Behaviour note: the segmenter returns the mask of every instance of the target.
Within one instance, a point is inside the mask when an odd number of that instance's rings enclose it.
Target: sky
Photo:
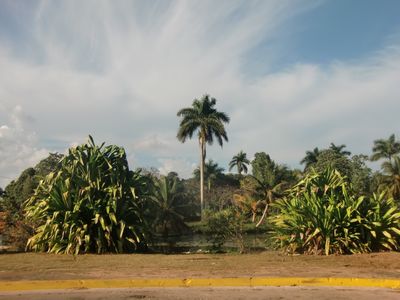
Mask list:
[[[33,166],[51,152],[66,153],[68,148],[86,142],[90,133],[97,143],[114,144],[125,147],[131,168],[154,167],[164,174],[175,170],[182,177],[190,177],[199,160],[198,142],[195,138],[182,144],[176,138],[179,120],[176,114],[179,109],[191,106],[193,100],[207,93],[217,99],[216,109],[227,113],[232,118],[226,129],[230,140],[221,147],[217,145],[208,147],[207,156],[226,169],[233,155],[243,149],[251,159],[258,152],[265,151],[276,161],[298,169],[306,151],[315,147],[326,148],[332,142],[345,145],[354,154],[371,154],[374,139],[387,138],[393,133],[399,137],[400,79],[400,0],[346,0],[182,1],[113,1],[91,0],[40,1],[2,0],[0,4],[0,187],[3,187],[28,167]]]

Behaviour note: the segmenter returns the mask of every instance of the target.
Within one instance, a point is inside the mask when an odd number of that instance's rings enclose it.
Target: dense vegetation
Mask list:
[[[27,245],[29,249],[59,253],[69,253],[94,252],[98,253],[109,252],[125,252],[145,248],[145,225],[140,207],[141,196],[135,191],[135,187],[141,184],[141,175],[129,170],[124,149],[116,146],[96,146],[91,136],[88,143],[69,150],[68,154],[61,160],[59,170],[48,175],[39,184],[33,196],[26,201],[26,217],[36,224],[35,234],[29,240]]]
[[[351,186],[339,172],[329,168],[322,172],[312,171],[302,180],[289,191],[287,196],[277,201],[274,205],[280,212],[271,218],[275,230],[274,234],[278,244],[289,252],[298,252],[312,254],[332,254],[357,253],[384,250],[395,250],[399,249],[400,233],[400,213],[396,204],[392,198],[385,198],[385,194],[366,196],[356,196],[351,190]]]
[[[172,236],[179,237],[194,232],[206,234],[211,244],[210,250],[220,251],[227,240],[235,241],[240,252],[246,251],[245,235],[249,232],[257,232],[263,236],[266,246],[276,245],[288,253],[328,254],[341,254],[400,249],[400,144],[394,136],[374,141],[371,157],[361,154],[351,155],[344,145],[330,144],[326,149],[316,147],[305,155],[301,162],[304,166],[303,170],[294,170],[273,160],[270,155],[262,151],[255,153],[251,160],[243,150],[232,156],[228,168],[238,173],[224,173],[224,168],[211,159],[206,161],[206,144],[211,145],[215,139],[221,145],[228,140],[224,125],[229,122],[229,117],[215,108],[216,100],[208,96],[194,100],[192,106],[179,111],[180,123],[177,138],[183,142],[197,134],[200,147],[200,163],[192,178],[182,179],[174,171],[163,177],[156,169],[142,169],[130,170],[124,149],[114,145],[96,145],[90,136],[88,143],[69,149],[68,155],[52,154],[37,165],[22,172],[19,178],[0,191],[0,213],[4,241],[22,249],[27,245],[28,250],[62,253],[94,253],[144,251]],[[381,161],[381,170],[374,172],[366,164],[370,161]]]

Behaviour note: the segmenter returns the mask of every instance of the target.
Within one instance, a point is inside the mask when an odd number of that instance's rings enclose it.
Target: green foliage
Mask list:
[[[255,191],[254,195],[257,198],[266,200],[270,203],[276,198],[282,197],[282,193],[286,185],[290,183],[293,179],[293,174],[286,166],[277,164],[276,162],[271,159],[269,155],[264,152],[260,152],[255,154],[255,158],[251,163],[253,176],[246,180],[248,181],[256,180],[253,184],[255,187]],[[252,185],[249,181],[248,186]]]
[[[354,192],[358,195],[364,195],[368,196],[372,194],[371,187],[371,182],[372,178],[371,169],[367,167],[366,162],[368,160],[368,156],[364,155],[355,155],[350,158],[351,152],[344,150],[347,145],[336,145],[332,142],[328,149],[319,150],[317,147],[312,151],[306,151],[306,157],[300,162],[306,164],[305,169],[306,173],[313,169],[322,172],[328,168],[335,169],[345,176],[350,183],[351,181]]]
[[[219,144],[222,146],[223,140],[228,141],[227,134],[223,123],[229,123],[229,118],[226,113],[217,111],[215,108],[216,103],[216,99],[212,98],[208,95],[204,95],[200,100],[196,99],[192,102],[192,107],[184,108],[178,111],[177,116],[182,117],[177,135],[178,141],[185,142],[187,138],[191,138],[195,132],[198,132],[199,139],[203,139],[203,141],[211,145],[213,144],[214,138],[216,138]]]
[[[104,147],[95,145],[93,139],[89,136],[89,142],[74,148],[69,149],[69,153],[63,159],[59,170],[54,173],[50,173],[45,179],[41,181],[33,196],[26,203],[26,215],[28,219],[37,223],[36,234],[28,240],[27,248],[36,251],[45,251],[55,253],[65,253],[74,254],[92,252],[100,253],[109,252],[122,252],[142,249],[146,247],[145,234],[146,227],[139,208],[141,197],[136,191],[142,188],[142,177],[139,172],[133,172],[129,170],[124,149],[113,145]]]
[[[20,211],[22,203],[26,200],[32,195],[37,185],[35,177],[36,172],[34,168],[29,168],[24,170],[16,181],[13,180],[11,183],[6,186],[3,197],[0,201],[0,210],[8,212],[15,219],[20,219]]]
[[[381,178],[382,180],[380,186],[381,189],[387,190],[390,196],[397,200],[400,200],[400,157],[396,156],[395,156],[389,161],[387,161],[382,164],[382,168],[384,173],[382,177]]]
[[[150,195],[150,199],[152,200],[153,208],[152,210],[153,214],[153,220],[152,224],[156,232],[161,232],[164,237],[166,237],[171,233],[178,234],[188,229],[184,221],[184,218],[182,214],[188,204],[185,201],[185,196],[182,184],[177,176],[173,176],[173,174],[169,174],[167,177],[163,176],[159,179],[154,179],[154,183]]]
[[[350,159],[336,150],[328,149],[325,150],[321,150],[316,163],[311,166],[319,172],[323,172],[329,168],[338,170],[340,173],[350,179],[352,171],[352,165]]]
[[[363,196],[368,196],[372,195],[373,191],[372,184],[372,172],[370,168],[365,164],[368,160],[368,156],[364,155],[354,155],[351,159],[351,182],[354,193],[358,196],[365,195]]]
[[[336,170],[328,169],[319,173],[314,171],[310,173],[291,190],[289,196],[277,201],[274,205],[279,211],[277,215],[270,218],[275,230],[274,236],[279,245],[291,253],[295,252],[311,254],[326,254],[358,253],[383,250],[398,250],[400,233],[400,212],[392,199],[385,200],[384,195],[369,197],[356,197],[352,195],[349,184]]]
[[[5,220],[6,226],[3,234],[5,243],[19,250],[23,250],[29,237],[32,235],[33,231],[32,224],[26,220],[25,220],[22,206],[25,201],[32,196],[41,179],[51,172],[57,170],[60,159],[64,156],[57,153],[50,153],[48,157],[42,160],[34,167],[28,168],[21,173],[17,180],[14,180],[8,184],[0,200],[0,211],[4,211],[6,216]]]
[[[206,216],[206,232],[209,236],[209,240],[212,244],[212,251],[221,251],[223,246],[227,240],[233,239],[237,243],[240,253],[245,252],[244,233],[245,218],[241,212],[234,207],[232,207],[216,212],[209,212]]]
[[[35,189],[39,183],[39,181],[51,172],[55,171],[57,169],[59,161],[63,156],[57,153],[50,153],[48,157],[42,160],[34,167],[26,168],[16,180],[11,181],[9,185],[7,185],[4,191],[4,194],[0,200],[0,211],[2,210],[7,212],[16,220],[20,220],[22,216],[21,207],[24,202],[33,195]]]

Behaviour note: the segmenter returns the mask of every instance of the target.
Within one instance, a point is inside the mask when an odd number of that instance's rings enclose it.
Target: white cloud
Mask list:
[[[26,128],[27,123],[23,119],[25,115],[21,106],[17,104],[11,112],[9,124],[0,126],[0,187],[3,187],[18,176],[20,172],[29,166],[33,166],[42,159],[48,155],[49,151],[43,148],[39,147],[35,133],[30,131]]]
[[[158,169],[160,173],[160,174],[165,175],[172,171],[177,172],[180,177],[183,178],[188,178],[192,176],[193,174],[194,169],[196,168],[196,164],[194,164],[184,159],[173,159],[163,158],[158,160],[161,165]]]
[[[150,151],[154,153],[157,153],[162,155],[162,153],[166,153],[170,152],[171,142],[161,137],[160,137],[156,134],[153,135],[147,136],[135,142],[133,149],[137,151]]]
[[[190,175],[199,158],[197,138],[182,144],[175,139],[178,122],[176,112],[183,107],[190,106],[192,99],[207,92],[218,99],[217,107],[231,116],[231,122],[227,127],[230,140],[221,150],[218,146],[208,147],[208,157],[218,161],[225,169],[232,156],[242,149],[251,157],[255,152],[266,151],[275,159],[295,165],[309,148],[328,146],[330,142],[346,143],[352,152],[368,152],[374,140],[397,132],[400,91],[400,54],[398,49],[388,47],[366,59],[355,62],[335,62],[323,66],[310,63],[293,65],[284,70],[269,71],[267,63],[264,76],[252,77],[242,72],[246,54],[262,40],[272,44],[291,17],[313,7],[318,1],[275,1],[178,1],[174,2],[90,1],[41,2],[32,20],[25,20],[32,42],[29,53],[16,54],[8,44],[0,40],[0,120],[8,120],[0,130],[2,156],[9,158],[1,164],[6,176],[13,177],[22,169],[33,164],[27,157],[39,157],[49,146],[45,140],[55,140],[64,148],[86,139],[91,133],[97,143],[103,141],[124,146],[136,166],[155,164],[164,174],[175,168],[183,176]],[[15,149],[24,149],[20,163],[11,162]],[[17,104],[23,109],[18,113]],[[3,139],[8,135],[15,138]]]

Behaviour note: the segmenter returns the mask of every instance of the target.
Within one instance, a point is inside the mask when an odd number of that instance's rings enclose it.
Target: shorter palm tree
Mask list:
[[[163,176],[159,179],[154,179],[154,182],[150,197],[154,205],[155,216],[153,224],[161,233],[165,239],[168,236],[170,232],[178,233],[188,228],[185,223],[182,216],[179,211],[185,206],[182,204],[183,194],[182,189],[180,189],[179,180],[177,177],[169,177]]]
[[[317,146],[311,151],[306,151],[306,155],[300,162],[300,164],[305,164],[305,170],[306,170],[312,165],[318,161],[318,157],[320,153],[320,152]]]
[[[400,157],[396,156],[394,156],[392,161],[388,161],[383,163],[382,165],[383,171],[385,174],[383,177],[383,181],[381,187],[382,187],[388,190],[390,196],[397,200],[400,200]]]
[[[207,184],[207,188],[208,192],[210,192],[212,183],[216,181],[218,178],[222,176],[224,169],[224,168],[218,166],[218,163],[217,163],[210,159],[204,166],[204,180],[205,180]],[[196,178],[200,178],[200,168],[196,168],[194,171],[194,175]]]
[[[338,146],[333,143],[331,143],[329,148],[335,152],[336,153],[342,156],[350,156],[351,154],[352,153],[346,150],[342,150],[347,146],[344,144]]]
[[[374,141],[373,153],[370,159],[373,161],[375,161],[379,160],[383,158],[387,159],[391,161],[393,156],[400,153],[400,142],[399,142],[395,140],[395,136],[393,133],[387,140],[385,139],[379,139]]]
[[[233,156],[233,157],[229,164],[229,171],[230,171],[235,167],[237,167],[237,170],[240,176],[243,171],[247,175],[248,169],[247,165],[251,163],[250,162],[247,158],[245,153],[241,150],[237,155]]]

